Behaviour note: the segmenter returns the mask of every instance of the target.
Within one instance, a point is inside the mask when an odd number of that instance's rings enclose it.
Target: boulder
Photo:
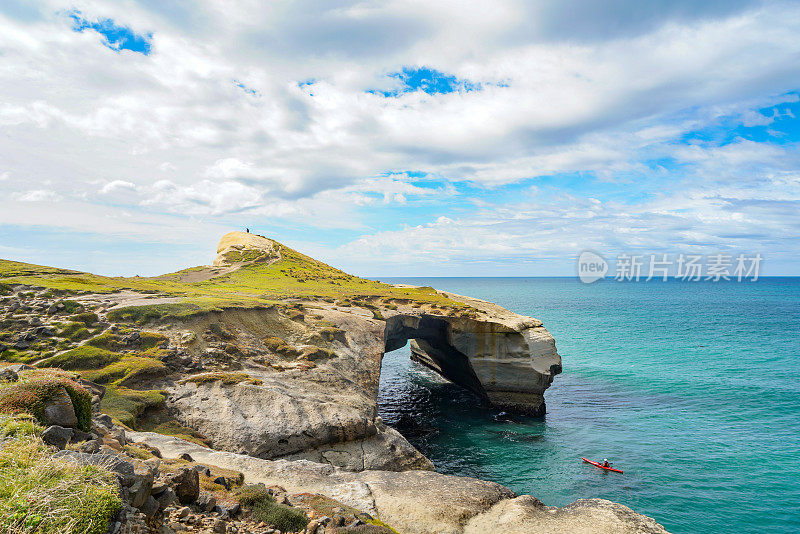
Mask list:
[[[46,444],[54,446],[60,449],[64,449],[69,442],[73,434],[73,429],[60,426],[52,425],[45,429],[41,436],[42,439]]]
[[[159,506],[159,510],[163,510],[169,506],[174,503],[177,497],[174,491],[170,488],[166,488],[166,489],[155,496]]]
[[[101,444],[101,440],[93,439],[88,441],[83,442],[78,448],[80,452],[92,454],[99,452]]]
[[[153,473],[148,469],[138,469],[138,467],[128,485],[129,501],[130,505],[134,507],[139,508],[144,505],[150,495],[154,480]]]
[[[216,499],[213,494],[206,492],[201,492],[197,499],[197,505],[202,511],[207,512],[211,512],[216,506]]]
[[[180,503],[185,505],[194,503],[197,499],[200,493],[199,488],[199,476],[196,470],[189,468],[182,468],[177,472],[167,476],[167,481],[172,487]]]
[[[151,518],[157,514],[160,510],[158,501],[152,496],[148,496],[146,500],[138,509],[149,518]]]
[[[26,364],[21,363],[17,364],[13,364],[6,367],[3,369],[10,370],[16,373],[20,373],[22,371],[34,369],[35,368],[31,366]]]
[[[11,382],[15,382],[19,380],[18,374],[14,371],[5,367],[4,369],[0,370],[0,381]],[[0,345],[0,353],[4,350],[2,345]]]
[[[46,422],[50,425],[73,428],[78,426],[78,420],[74,410],[72,401],[66,390],[63,387],[58,389],[54,395],[49,399],[44,409],[44,414]]]
[[[130,476],[134,475],[134,468],[133,464],[122,459],[117,455],[109,453],[90,454],[86,453],[67,450],[57,452],[52,456],[81,465],[90,465],[101,466],[116,474],[123,476]]]

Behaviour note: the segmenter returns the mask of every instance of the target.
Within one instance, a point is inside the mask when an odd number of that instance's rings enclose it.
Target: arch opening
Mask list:
[[[447,380],[467,389],[480,396],[483,400],[487,400],[487,395],[467,356],[453,346],[450,322],[440,318],[426,315],[419,316],[397,315],[387,319],[384,338],[385,342],[384,354],[401,348],[410,341],[411,359],[429,368]]]

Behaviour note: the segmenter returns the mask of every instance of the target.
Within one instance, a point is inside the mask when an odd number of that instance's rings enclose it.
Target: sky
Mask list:
[[[800,2],[688,0],[450,1],[364,1],[80,0],[0,1],[0,257],[105,274],[153,275],[211,262],[221,234],[247,228],[361,276],[574,276],[577,255],[588,249],[610,258],[621,254],[762,254],[764,275],[800,275]]]

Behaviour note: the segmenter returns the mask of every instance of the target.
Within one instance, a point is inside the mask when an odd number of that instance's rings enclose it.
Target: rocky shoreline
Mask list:
[[[310,533],[346,531],[423,533],[510,532],[666,532],[654,521],[616,503],[589,498],[558,510],[494,483],[436,473],[430,461],[376,415],[382,354],[411,342],[412,358],[475,393],[486,402],[509,411],[538,415],[545,413],[544,392],[562,368],[553,338],[538,319],[521,316],[488,302],[425,288],[401,288],[354,278],[263,237],[237,232],[223,236],[213,267],[195,268],[150,280],[103,279],[80,291],[62,289],[77,283],[86,286],[89,275],[14,263],[0,279],[2,324],[0,357],[7,362],[24,362],[33,374],[55,367],[91,396],[94,422],[90,431],[79,430],[78,415],[64,418],[71,398],[65,394],[47,399],[48,408],[59,405],[62,413],[43,434],[64,461],[86,461],[94,455],[122,455],[126,463],[126,445],[151,456],[147,486],[160,478],[152,464],[184,461],[241,476],[243,483],[283,489],[288,504],[305,494],[330,499],[354,513],[340,519],[307,509]],[[154,491],[125,502],[132,511],[119,522],[165,533],[184,530],[191,516],[193,530],[215,532],[269,532],[240,514],[193,500],[191,512],[181,511]],[[237,502],[231,488],[217,483],[215,500]],[[203,308],[220,293],[241,300]],[[122,495],[128,495],[130,479],[120,480]],[[375,520],[374,524],[357,519],[359,513]],[[53,435],[70,435],[53,443]]]

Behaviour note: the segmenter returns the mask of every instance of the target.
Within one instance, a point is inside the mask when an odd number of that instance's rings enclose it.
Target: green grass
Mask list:
[[[101,403],[101,411],[109,415],[130,428],[136,429],[139,418],[149,409],[157,408],[163,405],[166,395],[165,391],[157,390],[135,390],[120,386],[111,385],[107,387],[106,392]]]
[[[236,492],[239,501],[242,506],[250,509],[254,518],[267,524],[273,525],[283,532],[296,532],[304,530],[309,521],[305,513],[298,509],[276,503],[263,486],[245,486]]]
[[[89,380],[99,383],[104,384],[111,382],[115,385],[124,386],[130,386],[143,377],[150,378],[160,377],[166,374],[166,367],[164,363],[153,358],[137,356],[123,356],[120,360],[97,370],[91,370],[83,372],[82,375]]]
[[[117,322],[127,321],[142,324],[167,318],[186,318],[206,312],[235,307],[260,307],[290,298],[303,298],[313,300],[347,299],[363,303],[372,299],[391,306],[392,301],[436,305],[455,310],[464,309],[464,305],[453,301],[431,288],[398,288],[382,283],[353,276],[276,242],[282,258],[273,263],[258,261],[226,275],[199,282],[179,282],[180,275],[193,269],[153,278],[131,277],[107,277],[4,260],[0,260],[0,280],[6,284],[25,284],[75,293],[85,292],[108,293],[126,289],[147,293],[156,293],[181,299],[174,303],[154,304],[116,309],[109,313],[109,320]]]
[[[122,335],[109,332],[105,332],[87,341],[86,345],[112,351],[120,350],[128,347],[122,341]],[[139,343],[135,347],[142,350],[152,349],[159,346],[169,339],[165,336],[159,333],[140,331]]]
[[[40,364],[44,366],[55,367],[72,370],[79,370],[98,369],[119,361],[123,356],[121,354],[104,349],[87,345],[84,345],[49,358]]]
[[[12,437],[32,436],[40,434],[45,429],[38,424],[34,416],[27,414],[17,414],[13,415],[3,414],[0,417],[0,436],[5,438]]]
[[[262,384],[261,380],[250,377],[249,375],[243,372],[213,372],[196,375],[183,379],[183,382],[191,382],[200,385],[219,381],[226,385],[232,385],[245,382],[251,384],[258,385]]]
[[[205,447],[209,447],[210,443],[206,437],[198,432],[182,425],[167,415],[163,414],[152,417],[149,414],[137,421],[137,426],[141,431],[152,432],[175,437],[186,440]]]
[[[86,326],[89,327],[99,322],[99,318],[96,313],[92,312],[83,312],[71,316],[69,319],[74,322],[78,322],[82,323]]]
[[[0,453],[0,531],[10,534],[36,533],[41,534],[103,534],[107,531],[109,523],[122,505],[116,487],[116,477],[105,469],[95,466],[80,466],[53,458],[48,449],[39,438],[25,437],[6,442]]]
[[[34,351],[20,351],[13,349],[8,349],[0,353],[0,360],[8,362],[19,363],[28,363],[36,360],[41,357],[39,353]]]
[[[27,413],[33,415],[41,424],[46,424],[44,410],[50,400],[63,388],[71,398],[74,410],[78,420],[78,427],[84,431],[89,431],[91,427],[91,394],[74,381],[71,374],[55,369],[36,369],[19,372],[19,381],[0,383],[0,413],[11,414]]]
[[[92,334],[86,327],[85,323],[76,321],[74,322],[70,322],[61,328],[58,333],[59,337],[63,337],[75,342],[77,342],[89,338]]]

